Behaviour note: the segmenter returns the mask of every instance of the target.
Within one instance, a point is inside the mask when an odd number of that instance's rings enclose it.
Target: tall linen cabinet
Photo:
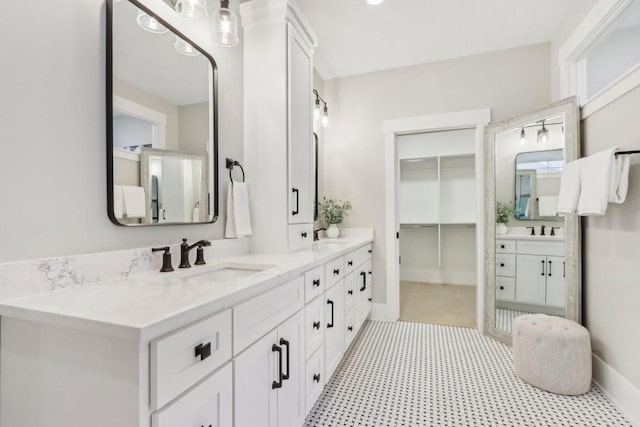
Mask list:
[[[251,198],[252,221],[254,230],[253,249],[260,252],[285,252],[303,249],[311,246],[313,238],[314,164],[313,135],[313,54],[316,43],[315,36],[293,0],[252,0],[241,5],[244,51],[244,159]]]

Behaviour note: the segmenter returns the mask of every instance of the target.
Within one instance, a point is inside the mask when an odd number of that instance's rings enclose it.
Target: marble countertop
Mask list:
[[[496,235],[496,240],[522,240],[533,241],[556,242],[561,242],[565,240],[565,236],[556,236],[544,235],[546,236],[536,235],[537,236],[514,234],[506,234],[504,235]]]
[[[232,306],[300,276],[304,272],[372,241],[373,237],[369,236],[321,240],[321,244],[314,249],[285,254],[251,254],[225,257],[212,260],[205,266],[198,266],[168,273],[152,272],[132,275],[125,279],[112,280],[81,287],[56,291],[2,301],[0,305],[0,316],[16,318],[56,326],[146,342],[213,313]],[[244,265],[267,268],[247,276],[229,280],[211,281],[206,274],[227,266],[234,267]]]

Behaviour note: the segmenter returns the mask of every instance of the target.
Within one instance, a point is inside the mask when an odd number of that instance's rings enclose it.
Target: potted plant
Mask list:
[[[507,204],[503,202],[498,201],[496,204],[496,224],[497,222],[496,231],[497,235],[503,235],[507,233],[507,227],[506,225],[509,221],[510,216],[514,214],[515,211]]]
[[[347,201],[343,203],[341,200],[331,199],[324,197],[319,206],[320,213],[326,224],[328,225],[326,233],[327,237],[336,238],[340,235],[340,231],[337,225],[341,223],[347,215],[349,210],[352,208],[351,203]]]

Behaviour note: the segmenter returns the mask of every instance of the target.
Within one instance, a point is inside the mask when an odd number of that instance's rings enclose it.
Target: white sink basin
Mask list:
[[[195,272],[185,277],[186,282],[192,280],[218,282],[223,282],[235,280],[250,276],[273,267],[272,265],[251,264],[237,263],[219,265],[201,272]]]

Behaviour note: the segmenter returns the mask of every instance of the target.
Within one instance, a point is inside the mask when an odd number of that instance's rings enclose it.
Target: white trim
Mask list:
[[[588,117],[636,88],[640,86],[640,63],[639,63],[618,79],[589,99],[582,107],[582,119],[586,119]]]
[[[640,407],[637,402],[640,402],[640,390],[637,388],[594,353],[592,358],[593,366],[593,381],[603,392],[607,397],[623,414],[628,419],[635,425],[640,426]]]
[[[460,272],[443,272],[439,270],[416,270],[400,269],[400,280],[405,281],[423,283],[446,283],[447,285],[476,286],[476,273]]]
[[[141,154],[128,151],[118,148],[114,147],[113,150],[113,157],[116,158],[132,161],[135,161],[140,162],[140,155]]]
[[[559,50],[558,57],[560,71],[561,97],[566,98],[572,96],[577,96],[580,107],[586,105],[593,100],[587,98],[585,81],[580,82],[580,70],[584,71],[586,61],[582,61],[582,57],[586,52],[599,38],[627,9],[640,0],[599,0],[580,24],[576,28]],[[595,96],[611,99],[607,104],[618,98],[630,90],[620,94],[620,89],[630,87],[631,81],[619,87],[610,95],[604,96],[604,92],[614,89],[615,82],[600,92]],[[598,109],[605,105],[595,102]]]
[[[371,318],[375,320],[397,321],[399,317],[399,246],[396,234],[399,229],[397,206],[397,184],[399,177],[396,137],[403,134],[472,128],[476,128],[476,150],[477,210],[478,224],[476,228],[477,301],[477,323],[479,331],[483,332],[484,282],[483,260],[484,250],[484,225],[479,219],[483,217],[484,209],[484,201],[483,195],[484,182],[482,171],[484,135],[484,128],[491,120],[491,109],[480,109],[467,111],[421,116],[389,120],[383,121],[383,128],[385,135],[385,207],[386,275],[386,304],[373,304]]]
[[[147,121],[155,125],[153,132],[153,148],[162,149],[166,148],[166,134],[167,116],[164,114],[145,106],[118,95],[113,95],[113,110],[134,117]]]

